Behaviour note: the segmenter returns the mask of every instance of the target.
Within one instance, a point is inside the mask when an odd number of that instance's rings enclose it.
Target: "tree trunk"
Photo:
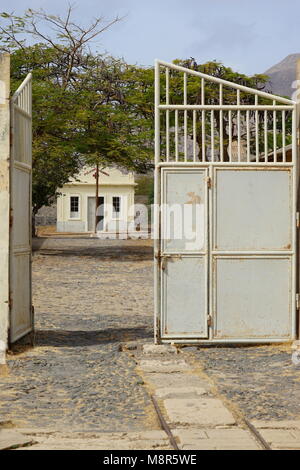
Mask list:
[[[95,201],[95,228],[94,232],[97,233],[97,229],[99,221],[98,209],[99,205],[99,166],[97,163],[96,168],[96,175],[95,173],[96,182]]]
[[[36,237],[36,229],[35,218],[36,212],[34,211],[32,211],[32,238]]]

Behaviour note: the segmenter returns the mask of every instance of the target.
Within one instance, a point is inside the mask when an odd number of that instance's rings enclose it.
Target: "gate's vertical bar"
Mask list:
[[[205,157],[206,152],[205,147],[205,112],[206,111],[202,110],[202,117],[201,115],[202,123],[202,128],[201,132],[202,142],[202,162],[205,162],[206,158]],[[205,103],[205,82],[203,78],[201,80],[201,105],[204,105]]]
[[[178,111],[176,108],[175,113],[175,159],[177,163],[179,159],[178,136]]]
[[[241,160],[241,128],[240,117],[241,113],[239,109],[238,108],[237,115],[237,120],[238,138],[238,162],[242,161]],[[239,107],[240,103],[240,91],[241,90],[237,89],[237,104]]]
[[[286,141],[286,127],[285,122],[286,116],[285,111],[282,111],[282,147],[283,155],[282,153],[283,162],[286,162],[286,147],[285,149]]]
[[[273,161],[276,162],[277,162],[277,121],[276,123],[277,117],[276,110],[274,110],[273,113]],[[276,102],[274,99],[273,104],[275,106],[276,106]]]
[[[256,108],[255,115],[255,140],[256,158],[256,162],[260,161],[259,160],[259,114],[257,109]],[[258,96],[256,93],[255,98],[255,106],[259,105],[258,104]]]
[[[250,113],[248,109],[246,112],[246,127],[247,145],[247,162],[250,162],[250,117],[249,115]]]
[[[158,61],[156,61],[155,64],[155,164],[158,165],[160,161],[160,112],[159,108],[160,102],[160,65]]]
[[[215,161],[214,144],[214,110],[211,110],[211,162],[213,162]]]
[[[220,138],[220,161],[223,162],[224,160],[223,138],[223,111],[224,110],[220,109],[220,134],[219,132]],[[219,89],[219,103],[221,107],[223,104],[223,86],[224,85],[220,84]]]
[[[196,123],[197,113],[195,109],[193,112],[193,161],[196,162],[196,149],[197,144],[196,137],[197,139],[196,132]]]
[[[187,159],[187,111],[185,108],[184,113],[184,160],[186,163]],[[184,76],[184,105],[187,105],[187,74],[185,71]]]
[[[166,109],[166,158],[167,162],[169,161],[170,157],[170,111]],[[169,105],[169,69],[167,66],[165,71],[166,75],[166,104]]]
[[[216,169],[213,165],[209,165],[208,170],[208,176],[212,183],[209,187],[207,183],[205,189],[206,213],[207,211],[206,220],[206,226],[205,235],[207,238],[206,248],[207,250],[207,261],[206,265],[207,273],[207,307],[208,305],[207,313],[211,315],[214,319],[217,313],[213,311],[214,307],[213,297],[214,295],[214,290],[212,287],[213,283],[214,257],[211,255],[213,251],[213,243],[214,235],[213,231],[215,226],[213,219],[214,219],[214,211],[210,208],[213,208],[215,199],[216,183]],[[213,326],[210,321],[207,325],[208,330],[207,331],[209,340],[213,339]]]
[[[159,172],[160,152],[160,112],[159,108],[160,102],[160,64],[156,59],[155,64],[155,186],[154,209],[154,283],[154,290],[155,294],[154,303],[154,342],[157,343],[160,341],[160,310],[159,306],[160,292],[160,271],[159,273],[160,265],[160,213],[159,209],[160,205],[160,176]]]
[[[232,112],[230,109],[228,113],[229,127],[229,160],[231,163],[232,159]]]
[[[268,160],[268,119],[267,110],[265,110],[264,113],[264,155],[265,153],[264,158],[265,164]]]

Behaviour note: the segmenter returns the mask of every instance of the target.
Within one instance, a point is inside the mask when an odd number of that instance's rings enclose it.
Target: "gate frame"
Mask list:
[[[9,270],[10,298],[9,324],[8,341],[9,346],[15,343],[22,338],[34,332],[34,309],[32,303],[32,74],[29,73],[12,96],[10,100],[10,225]],[[13,295],[17,293],[12,291],[14,286],[13,282],[14,278],[13,267],[14,256],[16,255],[13,241],[14,225],[14,215],[13,211],[14,207],[13,193],[15,169],[19,169],[29,174],[28,226],[25,228],[28,232],[28,246],[19,248],[19,255],[29,256],[29,271],[27,284],[29,297],[29,305],[27,305],[30,317],[30,324],[24,329],[14,334],[12,325],[14,321],[13,316],[13,305],[14,299]],[[24,133],[27,139],[24,145],[24,154],[29,158],[29,162],[21,162],[15,159],[16,151],[16,116],[22,117],[29,126]],[[33,337],[30,341],[33,342]]]
[[[155,64],[155,157],[154,184],[154,203],[155,207],[154,216],[154,340],[156,344],[173,342],[179,344],[256,344],[292,342],[299,334],[299,214],[299,173],[298,134],[300,113],[298,104],[294,101],[214,77],[186,68],[162,61],[156,59]],[[206,168],[211,179],[215,167],[238,168],[262,168],[270,169],[277,167],[286,167],[291,168],[292,178],[292,247],[290,253],[281,253],[291,257],[291,277],[292,287],[291,300],[292,316],[291,320],[292,326],[291,336],[287,339],[253,338],[215,339],[211,337],[212,331],[210,326],[208,339],[161,338],[161,331],[161,231],[160,215],[161,191],[161,168],[177,169],[200,168]],[[264,165],[257,160],[251,162],[247,156],[247,162],[240,160],[240,144],[239,148],[239,160],[226,162],[213,160],[200,162],[195,160],[195,145],[194,149],[194,162],[187,161],[187,131],[184,132],[185,161],[161,161],[160,144],[161,129],[160,124],[160,114],[162,110],[168,112],[175,110],[180,111],[194,110],[211,111],[215,110],[222,111],[256,111],[260,110],[277,111],[292,111],[292,157],[291,162],[278,162],[276,150],[274,145],[274,162]],[[202,79],[202,85],[205,80],[216,83],[220,86],[220,97],[223,85],[237,90],[237,105],[187,105],[187,75],[193,75]],[[169,105],[169,72],[170,68],[183,73],[184,81],[184,105]],[[160,70],[163,66],[166,71],[166,104],[161,104],[160,97]],[[250,106],[240,105],[239,96],[240,90],[255,95],[255,104]],[[258,105],[258,96],[272,100],[274,105]],[[212,236],[209,232],[209,257],[212,257]],[[212,304],[213,288],[208,293],[210,307]],[[209,204],[211,208],[213,193],[209,194]],[[170,130],[168,122],[166,129],[168,140]],[[210,227],[213,215],[210,209],[209,219]],[[211,276],[212,266],[209,266],[209,276]],[[285,147],[285,133],[284,135],[283,148]],[[276,122],[273,132],[277,131]],[[271,251],[264,255],[271,256]],[[276,101],[282,104],[276,106]],[[187,121],[185,112],[185,127]],[[263,255],[263,251],[257,255]]]

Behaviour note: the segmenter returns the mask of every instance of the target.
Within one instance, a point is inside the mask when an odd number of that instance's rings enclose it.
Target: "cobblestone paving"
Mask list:
[[[152,249],[150,241],[102,241],[90,239],[74,240],[45,239],[36,241],[33,262],[33,282],[36,325],[36,348],[9,356],[10,375],[1,378],[0,393],[0,421],[10,420],[20,426],[70,430],[129,431],[154,428],[154,418],[149,398],[135,370],[136,362],[127,353],[119,351],[120,342],[131,340],[152,341],[153,306],[152,301]]]
[[[217,385],[220,392],[239,406],[247,418],[267,420],[276,419],[282,420],[287,419],[300,419],[300,365],[296,366],[292,363],[290,346],[278,345],[268,346],[232,348],[227,347],[191,349],[196,360],[202,363],[205,372],[213,378]]]

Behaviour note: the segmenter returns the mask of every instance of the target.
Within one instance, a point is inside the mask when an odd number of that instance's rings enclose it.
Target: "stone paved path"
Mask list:
[[[244,408],[238,405],[236,399],[228,400],[228,395],[241,389],[241,394],[245,395],[245,387],[243,383],[247,384],[249,391],[249,400],[254,397],[253,410],[258,408],[259,399],[255,393],[257,386],[262,392],[262,402],[266,401],[267,391],[271,394],[272,384],[270,375],[266,374],[266,390],[262,388],[263,377],[258,374],[260,380],[256,379],[257,370],[253,371],[252,380],[252,386],[249,379],[250,369],[246,369],[245,379],[239,375],[240,385],[227,382],[225,387],[221,380],[217,380],[224,376],[221,372],[211,365],[211,370],[207,369],[207,361],[203,360],[203,351],[209,351],[208,358],[219,352],[224,348],[213,348],[209,350],[202,348],[195,354],[191,353],[195,348],[177,349],[169,345],[157,346],[146,344],[143,348],[144,355],[139,355],[139,367],[145,382],[156,397],[177,442],[179,449],[188,450],[206,450],[287,449],[300,450],[300,421],[297,417],[297,406],[293,414],[291,406],[287,408],[288,419],[271,419],[270,407],[267,419],[251,419],[251,407],[249,402],[249,412],[247,416]],[[279,381],[283,384],[285,375],[289,377],[287,385],[296,393],[296,389],[291,384],[290,376],[279,361],[277,365],[279,378],[274,379],[274,387],[273,398],[277,395],[280,406],[286,389],[279,392]],[[234,348],[235,354],[231,356],[232,362],[236,363],[235,368],[231,364],[231,369],[244,370],[242,366],[244,362],[263,351],[263,357],[271,368],[273,362],[265,358],[266,348],[251,348],[251,356],[242,360],[239,355],[239,349]],[[283,346],[273,347],[269,346],[268,353],[274,355],[279,359]],[[243,348],[246,356],[249,348]],[[297,400],[295,396],[294,406]],[[261,374],[266,372],[262,369]],[[275,407],[274,403],[271,408]]]
[[[11,421],[21,427],[75,430],[96,430],[100,432],[135,431],[142,429],[156,429],[157,425],[150,399],[135,370],[136,364],[132,357],[119,351],[120,342],[131,340],[152,341],[152,310],[152,249],[149,241],[135,241],[63,240],[38,240],[33,260],[33,282],[36,323],[36,348],[9,356],[8,364],[11,371],[9,375],[1,378],[0,391],[0,421]]]
[[[165,433],[161,431],[150,400],[150,392],[156,394],[181,449],[256,448],[257,444],[235,416],[236,411],[252,421],[272,448],[300,448],[300,368],[291,363],[291,349],[286,346],[275,346],[232,348],[185,348],[180,355],[171,358],[149,354],[140,356],[135,350],[122,352],[121,343],[152,343],[153,308],[152,249],[150,241],[102,241],[90,239],[45,239],[36,241],[33,268],[34,301],[36,314],[36,345],[34,349],[17,348],[8,358],[9,374],[0,378],[0,422],[13,423],[22,437],[10,432],[2,433],[4,443],[31,440],[39,442],[31,448],[171,449]],[[217,394],[212,387],[209,378],[216,384]]]
[[[175,347],[163,345],[155,346],[146,344],[143,348],[143,354],[139,356],[139,369],[147,385],[156,397],[167,422],[177,442],[178,448],[182,450],[226,450],[230,449],[241,450],[257,450],[262,448],[244,424],[239,414],[232,411],[215,392],[207,376],[198,366],[194,366],[187,361],[184,354],[179,354]]]
[[[216,383],[221,393],[238,406],[249,419],[264,420],[300,420],[300,364],[296,365],[292,363],[292,353],[290,345],[270,345],[266,346],[246,347],[237,348],[233,347],[205,348],[189,348],[185,350],[191,353],[197,363],[201,364],[205,371]]]

